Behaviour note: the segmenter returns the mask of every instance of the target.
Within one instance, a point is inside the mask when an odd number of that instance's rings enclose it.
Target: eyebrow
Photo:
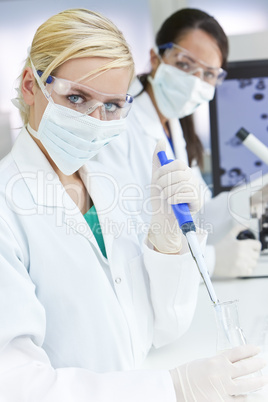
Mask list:
[[[190,60],[195,63],[198,63],[198,60],[192,56],[187,53],[184,53],[185,56]],[[182,51],[181,53],[183,53]]]
[[[71,87],[69,91],[70,93],[73,92],[74,92],[80,95],[85,95],[83,96],[87,97],[89,96],[89,92],[86,92],[85,90],[78,88],[73,88]]]
[[[125,102],[126,98],[127,97],[123,97],[121,98],[117,98],[109,99],[109,102],[116,102],[114,103],[119,102],[123,102],[121,101]]]

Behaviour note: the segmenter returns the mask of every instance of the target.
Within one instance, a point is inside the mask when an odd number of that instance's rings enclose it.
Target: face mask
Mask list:
[[[207,102],[213,99],[215,91],[215,87],[202,80],[198,77],[186,73],[172,66],[162,62],[159,66],[154,77],[149,76],[148,79],[152,86],[157,105],[161,113],[168,118],[181,118],[193,113],[196,108],[205,102]]]
[[[97,119],[60,105],[56,104],[49,100],[36,133],[28,124],[28,131],[41,142],[56,165],[66,175],[70,175],[74,173],[102,149],[106,145],[113,139],[125,131],[126,127],[125,119],[105,121]],[[36,78],[44,95],[47,98],[44,85],[34,69]]]
[[[83,115],[78,112],[60,105],[55,104],[49,101],[42,118],[37,132],[28,126],[29,132],[39,140],[40,140],[50,156],[60,170],[66,175],[70,175],[77,171],[82,166],[94,156],[106,145],[114,138],[121,134],[126,128],[125,119],[110,121],[102,121],[87,115]]]

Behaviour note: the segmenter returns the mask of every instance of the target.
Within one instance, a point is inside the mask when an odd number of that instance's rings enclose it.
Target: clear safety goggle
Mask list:
[[[227,73],[224,69],[212,67],[200,60],[195,58],[192,53],[176,44],[170,42],[163,45],[158,46],[158,49],[165,49],[164,56],[168,63],[169,64],[189,74],[193,74],[200,73],[200,78],[205,81],[214,86],[220,85],[226,77]]]
[[[87,86],[50,75],[47,79],[44,87],[46,96],[49,100],[51,98],[54,103],[64,106],[77,111],[83,114],[92,114],[97,108],[99,111],[101,121],[102,120],[117,120],[125,118],[128,114],[134,98],[128,94],[108,94],[100,92]],[[40,78],[43,72],[38,69],[37,73]]]

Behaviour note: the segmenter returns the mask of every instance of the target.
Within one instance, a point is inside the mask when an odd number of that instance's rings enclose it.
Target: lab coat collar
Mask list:
[[[61,218],[65,224],[69,226],[75,231],[85,237],[98,249],[97,241],[79,209],[68,194],[61,183],[58,176],[55,172],[43,153],[24,127],[17,138],[11,152],[13,158],[19,170],[19,180],[23,179],[31,194],[36,205],[62,208],[62,213]],[[108,198],[109,192],[106,192],[106,198],[101,189],[101,179],[104,174],[90,171],[89,165],[85,165],[78,171],[96,207],[97,212],[101,211],[99,218],[100,222],[104,220],[107,215],[110,211],[106,206],[110,202]],[[108,240],[108,248],[110,253],[113,238],[110,236]],[[96,167],[100,172],[101,165]]]
[[[60,181],[58,176],[55,172],[45,156],[28,132],[25,127],[23,127],[14,144],[11,153],[20,173],[19,173],[25,182],[34,200],[35,204],[50,207],[68,207],[71,198],[66,196],[66,192]],[[71,208],[75,207],[72,203]]]
[[[49,207],[59,207],[73,210],[75,203],[73,202],[60,181],[58,176],[43,153],[24,127],[16,140],[11,152],[11,153],[18,168],[21,176],[24,180],[28,188],[32,195],[34,201],[37,205],[41,205]],[[100,199],[99,187],[98,183],[99,179],[104,177],[108,174],[98,165],[92,173],[89,166],[90,165],[84,165],[79,171],[80,176],[83,181],[88,192],[93,200],[96,198]]]
[[[75,213],[76,205],[72,200],[61,183],[58,176],[43,153],[24,127],[16,140],[11,153],[20,173],[19,173],[25,182],[36,204],[51,207],[59,207],[65,209],[71,213]],[[89,166],[85,165],[79,170],[80,176],[84,183],[86,188],[94,202],[103,197],[98,190],[100,186],[97,181],[106,174],[101,172],[101,166],[98,166],[98,171],[91,172]]]
[[[120,184],[107,168],[100,162],[96,160],[91,160],[79,170],[80,176],[84,183],[96,208],[104,239],[108,261],[111,260],[114,239],[118,236],[126,219],[126,217],[120,208],[120,200],[119,200],[121,189]]]
[[[105,245],[108,260],[111,259],[112,247],[114,238],[112,228],[115,220],[114,213],[112,202],[114,196],[112,190],[108,188],[106,181],[110,176],[104,170],[103,166],[100,164],[93,164],[87,163],[78,170],[79,174],[95,206],[100,224]],[[106,263],[108,262],[102,254],[97,243],[96,239],[91,230],[77,206],[73,203],[76,209],[66,208],[64,211],[64,223],[81,235],[88,239],[95,248],[100,258]],[[70,197],[67,195],[71,201]]]

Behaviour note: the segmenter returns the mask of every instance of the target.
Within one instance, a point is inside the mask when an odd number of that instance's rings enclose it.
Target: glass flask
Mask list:
[[[242,328],[240,327],[238,311],[238,300],[233,300],[220,303],[213,305],[216,318],[217,328],[217,350],[218,352],[235,347],[247,344]]]

